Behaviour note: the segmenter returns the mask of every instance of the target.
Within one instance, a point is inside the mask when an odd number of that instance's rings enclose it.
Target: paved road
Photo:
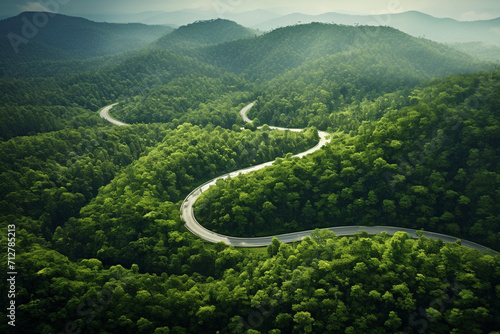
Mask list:
[[[128,126],[129,124],[121,122],[112,118],[109,114],[110,110],[119,103],[115,103],[115,104],[110,105],[102,109],[100,113],[100,116],[108,121],[113,124],[119,126]]]
[[[181,205],[181,218],[186,222],[185,227],[192,233],[207,241],[214,243],[221,242],[236,247],[260,247],[269,245],[275,237],[284,243],[299,241],[311,235],[312,230],[284,234],[265,237],[246,238],[234,237],[224,235],[216,233],[205,228],[196,220],[194,213],[193,206],[199,196],[211,186],[215,184],[217,180],[235,176],[264,168],[273,164],[273,161],[262,164],[223,175],[209,181],[193,190],[186,198]],[[377,234],[382,232],[386,232],[391,235],[399,231],[407,232],[412,238],[418,238],[416,230],[404,228],[387,226],[343,226],[341,227],[332,227],[327,229],[339,236],[350,236],[356,233],[364,231],[370,234]],[[319,131],[320,141],[315,147],[305,152],[295,155],[300,158],[316,151],[331,141],[328,133]],[[429,239],[439,239],[446,242],[454,242],[460,239],[455,237],[426,231],[422,233]],[[495,254],[499,253],[481,245],[465,240],[461,239],[461,244],[467,247],[479,250],[486,253]],[[239,112],[245,122],[252,122],[245,114],[255,105],[252,103],[245,107]],[[302,131],[302,129],[291,129],[276,127],[269,127],[273,129],[295,131]]]
[[[247,113],[254,105],[254,103],[251,103],[245,107],[240,111],[240,115],[244,121],[248,123],[253,122],[247,117]]]
[[[258,170],[271,165],[275,162],[273,161],[268,162],[230,173],[220,176],[198,187],[189,194],[183,202],[181,206],[181,218],[186,222],[185,227],[194,234],[207,241],[215,243],[220,242],[237,247],[260,247],[269,245],[274,237],[278,238],[282,242],[287,243],[301,240],[311,235],[312,230],[298,232],[265,237],[247,238],[243,238],[227,236],[216,233],[205,228],[196,220],[194,213],[193,206],[199,196],[211,186],[215,184],[218,179],[223,179]],[[339,236],[349,236],[364,231],[370,234],[376,234],[382,232],[393,234],[400,230],[406,232],[413,238],[417,238],[416,230],[398,227],[382,226],[344,226],[327,228]],[[318,150],[331,141],[329,134],[320,130],[318,133],[320,140],[316,146],[306,151],[293,156],[301,158]],[[115,103],[102,109],[100,113],[101,117],[118,126],[127,126],[128,124],[113,119],[108,112],[118,103]],[[454,242],[460,238],[427,231],[423,233],[427,238],[434,239],[440,239],[446,242]],[[485,253],[500,254],[499,253],[481,245],[465,240],[461,240],[461,245],[471,248],[477,249]],[[246,114],[253,107],[254,102],[245,107],[239,112],[245,122],[251,122]],[[269,126],[273,129],[299,132],[303,129],[293,129]]]

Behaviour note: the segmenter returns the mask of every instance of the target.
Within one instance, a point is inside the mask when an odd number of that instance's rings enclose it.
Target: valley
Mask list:
[[[322,22],[286,25],[261,32],[223,18],[194,22],[175,28],[157,25],[100,23],[61,14],[50,16],[48,23],[14,53],[7,36],[11,32],[22,36],[23,17],[33,21],[34,12],[26,12],[0,22],[0,222],[16,232],[15,327],[1,321],[0,332],[77,333],[422,333],[498,333],[500,298],[500,165],[500,84],[496,48],[481,40],[458,46],[450,31],[440,34],[443,44],[387,26]],[[411,12],[393,17],[395,23],[416,27],[415,22],[444,23],[439,19]],[[484,27],[494,29],[496,20],[471,24],[477,37]],[[293,18],[269,16],[269,26]],[[8,286],[0,286],[1,301],[7,303]],[[10,241],[3,235],[0,244],[7,250]]]

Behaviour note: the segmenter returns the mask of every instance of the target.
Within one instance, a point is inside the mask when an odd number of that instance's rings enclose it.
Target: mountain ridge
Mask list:
[[[350,26],[321,23],[312,23],[301,25],[279,28],[268,33],[251,39],[234,41],[206,47],[197,52],[193,52],[193,56],[211,64],[239,74],[244,73],[251,76],[263,76],[269,79],[286,71],[297,67],[308,61],[319,59],[326,56],[367,48],[376,47],[380,44],[397,51],[403,45],[410,44],[414,46],[419,53],[425,54],[431,52],[437,56],[458,55],[466,62],[472,62],[472,58],[455,50],[438,43],[423,39],[418,39],[391,27],[377,27],[377,31],[372,31],[370,26]]]
[[[0,21],[0,43],[1,47],[0,60],[20,58],[19,56],[32,60],[29,55],[23,55],[23,51],[29,50],[29,53],[36,53],[41,44],[55,51],[66,53],[70,53],[72,57],[82,59],[113,54],[144,47],[165,34],[171,32],[172,28],[157,26],[149,26],[138,23],[122,24],[94,22],[85,18],[44,12],[24,12],[16,16]],[[35,44],[34,50],[28,45]]]
[[[281,26],[288,26],[300,23],[302,24],[314,22],[343,24],[350,25],[372,25],[379,26],[387,25],[395,28],[416,37],[424,36],[438,42],[465,42],[478,41],[491,42],[500,45],[500,18],[488,20],[474,21],[460,21],[449,18],[439,18],[417,11],[411,11],[395,14],[369,15],[359,15],[341,14],[333,12],[316,15],[308,15],[297,13],[293,13],[252,27],[268,31]]]
[[[206,45],[218,44],[220,43],[243,39],[255,36],[255,34],[251,30],[240,25],[233,21],[218,18],[220,19],[205,20],[197,21],[187,25],[182,26],[171,33],[164,36],[157,40],[154,45],[165,48],[194,48]]]
[[[22,333],[414,333],[430,329],[439,333],[494,333],[500,327],[500,256],[484,255],[446,237],[439,241],[405,231],[422,229],[470,240],[500,251],[500,72],[444,77],[449,74],[479,71],[486,65],[432,40],[417,38],[390,27],[332,25],[322,23],[281,28],[261,36],[228,42],[236,22],[197,22],[165,39],[174,39],[170,49],[150,45],[141,49],[86,60],[75,59],[75,49],[50,48],[43,38],[30,38],[29,48],[0,65],[12,71],[0,78],[0,219],[8,223],[8,238],[2,238],[4,262],[20,273],[1,286],[12,307],[1,310],[0,315],[15,318],[17,330]],[[207,242],[188,233],[179,211],[184,207],[182,200],[199,185],[222,174],[234,172],[259,163],[274,160],[267,169],[216,182],[197,202],[195,215],[219,233],[253,236],[270,230],[269,235],[316,228],[355,225],[362,231],[350,238],[319,230],[292,245],[273,239],[267,249],[237,249]],[[312,155],[298,159],[293,154],[303,152],[318,142],[319,130],[327,129],[333,140]],[[102,106],[118,103],[111,116],[131,125],[117,128],[98,116]],[[364,226],[390,225],[402,230],[391,236]],[[252,101],[251,124],[237,113]],[[0,323],[0,333],[10,332],[15,320]],[[306,131],[273,131],[279,125]],[[50,57],[70,60],[51,61]]]

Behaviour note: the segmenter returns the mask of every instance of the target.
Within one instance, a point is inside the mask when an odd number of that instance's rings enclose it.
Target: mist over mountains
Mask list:
[[[316,22],[352,25],[361,25],[390,26],[416,37],[423,37],[440,42],[453,43],[479,41],[488,42],[500,45],[500,18],[482,21],[459,21],[448,18],[439,18],[416,11],[379,15],[354,15],[331,12],[318,15],[310,15],[299,13],[281,15],[263,10],[240,13],[193,10],[185,10],[173,12],[146,12],[135,15],[125,15],[121,16],[105,15],[99,16],[95,15],[87,16],[93,20],[124,23],[129,22],[136,22],[148,24],[166,24],[176,26],[184,25],[199,20],[205,20],[219,18],[225,18],[236,22],[246,27],[267,31],[286,26]]]
[[[231,11],[218,11],[214,10],[210,11],[188,9],[172,12],[143,12],[138,14],[116,15],[87,15],[86,18],[96,21],[100,21],[120,23],[127,23],[132,22],[148,24],[153,24],[179,26],[185,25],[199,20],[226,19],[236,22],[246,27],[257,28],[259,24],[263,24],[268,21],[281,17],[281,15],[265,10],[256,10],[248,12],[239,13],[235,13]]]
[[[226,19],[199,21],[174,29],[167,26],[151,26],[139,23],[100,23],[80,18],[54,14],[28,12],[0,22],[0,67],[4,73],[47,73],[48,66],[45,61],[88,60],[80,65],[81,70],[94,68],[97,63],[94,57],[118,55],[128,51],[152,48],[159,48],[165,50],[178,50],[202,61],[236,73],[271,78],[278,74],[301,65],[306,61],[311,61],[328,55],[356,51],[375,48],[382,48],[382,52],[402,52],[401,47],[408,43],[428,51],[416,51],[414,55],[419,55],[417,62],[424,59],[423,54],[432,49],[436,49],[435,54],[446,59],[454,66],[463,62],[465,58],[457,62],[450,59],[463,52],[475,55],[483,60],[494,60],[495,49],[487,48],[482,49],[463,47],[459,53],[456,49],[447,48],[422,38],[409,41],[410,36],[387,26],[372,26],[318,23],[287,26],[265,33],[250,29]],[[35,24],[38,17],[47,17],[44,25],[38,28]],[[446,61],[437,70],[447,68]],[[30,69],[26,70],[27,63],[31,63]]]
[[[391,17],[392,27],[387,16],[374,27],[367,17],[333,14],[310,18],[300,14],[280,18],[265,12],[224,15],[232,20],[184,12],[178,15],[149,13],[119,19],[163,24],[125,23],[100,23],[77,17],[30,11],[0,22],[0,220],[8,227],[9,239],[3,234],[0,244],[16,256],[1,252],[2,261],[19,271],[13,283],[0,285],[2,300],[13,290],[9,308],[0,307],[0,333],[9,333],[14,324],[19,333],[240,333],[265,334],[304,333],[422,333],[430,326],[437,333],[495,333],[500,326],[500,205],[500,88],[497,44],[483,40],[496,32],[497,20],[470,22],[448,21],[413,12]],[[210,231],[239,238],[241,245],[192,233],[184,213],[194,203],[189,215]],[[440,33],[446,44],[422,37],[430,26]],[[470,43],[452,43],[464,30],[468,23]],[[247,241],[264,235],[266,248]],[[200,184],[206,189],[196,201],[189,194],[199,195]],[[284,239],[297,231],[301,238]],[[266,167],[258,170],[251,168],[267,162]],[[401,30],[416,28],[412,35]]]
[[[412,36],[450,44],[456,49],[473,56],[482,61],[497,61],[500,44],[500,19],[484,21],[462,22],[450,19],[441,19],[417,12],[377,16],[365,16],[330,13],[314,16],[299,14],[281,16],[262,10],[238,14],[224,13],[234,21],[226,19],[210,19],[215,13],[201,11],[186,10],[178,12],[167,13],[159,12],[145,12],[137,15],[117,16],[102,16],[93,18],[108,21],[139,22],[144,23],[100,23],[81,18],[55,14],[28,12],[0,21],[0,68],[8,66],[11,70],[15,64],[30,62],[74,60],[113,55],[154,45],[166,47],[170,45],[170,49],[213,45],[222,42],[252,37],[277,28],[313,22],[321,22],[351,26],[368,26],[358,35],[365,41],[376,40],[378,31],[367,27],[374,26],[388,26],[393,27]],[[173,27],[185,22],[189,23],[174,31]],[[191,24],[205,18],[207,23]],[[34,19],[41,19],[37,27],[34,23]],[[222,53],[219,59],[223,59],[227,56]],[[186,34],[192,37],[186,38],[182,35]],[[236,60],[229,59],[228,64]]]
[[[415,37],[424,37],[439,42],[453,43],[462,42],[481,41],[494,43],[500,45],[500,18],[492,20],[463,22],[452,19],[444,18],[438,18],[415,11],[402,13],[381,15],[350,15],[334,13],[326,13],[321,15],[313,16],[301,14],[292,14],[282,17],[274,19],[259,25],[259,28],[265,30],[271,30],[281,26],[286,26],[296,24],[302,24],[314,22],[332,23],[350,25],[390,26],[402,31]]]

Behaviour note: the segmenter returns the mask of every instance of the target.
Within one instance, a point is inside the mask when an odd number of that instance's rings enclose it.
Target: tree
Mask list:
[[[311,333],[313,329],[314,320],[309,312],[300,311],[295,314],[293,318],[294,322],[297,323],[297,327],[294,329],[298,331],[298,332],[305,333]]]
[[[402,320],[399,318],[397,313],[393,311],[390,311],[388,320],[385,321],[384,325],[388,328],[393,331],[395,331],[400,328],[401,324],[402,324]]]
[[[196,316],[198,320],[198,323],[201,325],[208,323],[213,317],[216,308],[213,304],[209,306],[201,306],[197,312],[196,311]]]
[[[141,332],[147,332],[151,330],[153,326],[153,323],[150,321],[142,317],[137,321],[137,327],[140,333]]]
[[[267,252],[269,256],[273,256],[277,254],[280,248],[281,243],[280,242],[277,238],[273,238],[272,241],[272,242],[267,248]]]

